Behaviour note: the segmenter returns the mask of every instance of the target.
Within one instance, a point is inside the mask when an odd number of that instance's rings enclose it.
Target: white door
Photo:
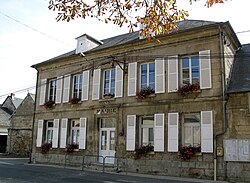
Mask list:
[[[99,143],[100,141],[99,148],[99,155],[102,156],[99,160],[100,163],[103,163],[103,156],[105,159],[105,163],[112,164],[114,164],[115,156],[116,135],[114,125],[114,120],[112,119],[102,119],[101,122],[100,134],[100,138]]]

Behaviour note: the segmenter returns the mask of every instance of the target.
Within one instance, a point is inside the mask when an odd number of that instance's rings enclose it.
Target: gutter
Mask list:
[[[216,181],[217,177],[217,141],[217,137],[226,133],[228,124],[226,113],[227,98],[225,94],[226,93],[225,82],[225,76],[224,53],[224,52],[223,33],[220,24],[219,28],[220,36],[220,55],[221,69],[222,87],[222,103],[223,121],[223,130],[214,134],[214,181]]]
[[[37,98],[38,84],[39,75],[39,71],[36,69],[37,70],[37,74],[36,87],[35,97],[34,106],[33,120],[32,123],[32,139],[30,151],[29,163],[32,163],[32,154],[33,150],[34,136],[33,138],[34,134],[34,128],[35,120],[36,108]]]

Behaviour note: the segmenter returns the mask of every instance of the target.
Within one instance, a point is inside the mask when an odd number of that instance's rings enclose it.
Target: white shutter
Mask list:
[[[176,55],[177,56],[172,56],[168,57],[168,92],[176,92],[178,89],[178,56]]]
[[[70,79],[71,79],[70,75],[65,75],[64,78],[63,93],[63,103],[65,103],[69,102],[70,88]]]
[[[101,73],[101,69],[97,69],[95,71],[94,69],[93,80],[92,97],[92,100],[99,100],[100,96],[99,97],[100,93],[100,81]]]
[[[178,131],[179,117],[178,113],[168,113],[168,152],[178,152]]]
[[[36,147],[41,147],[42,143],[43,130],[43,126],[44,120],[38,120],[38,125],[37,136]]]
[[[86,149],[86,130],[87,118],[80,118],[80,127],[79,142],[79,149]]]
[[[128,96],[136,96],[136,92],[137,76],[137,62],[133,62],[135,63],[129,63],[128,66]]]
[[[82,99],[80,100],[84,101],[88,100],[89,88],[89,70],[83,72],[83,76],[82,91]]]
[[[157,152],[164,152],[164,113],[160,113],[162,114],[155,114],[154,117],[154,151]]]
[[[42,105],[44,105],[45,101],[46,93],[46,87],[47,79],[41,79],[40,88],[40,100],[39,104]]]
[[[127,118],[127,128],[126,143],[126,150],[129,151],[134,151],[135,149],[135,137],[136,121],[136,115],[128,115]]]
[[[211,111],[201,111],[201,152],[213,153],[213,112]]]
[[[118,65],[116,66],[115,79],[115,96],[116,98],[124,96],[123,95],[123,70],[119,67],[121,66],[123,69],[123,65],[121,63],[120,66]]]
[[[157,58],[155,61],[155,93],[165,93],[165,62],[164,58]]]
[[[56,99],[55,103],[58,103],[56,104],[61,103],[62,93],[62,83],[63,79],[62,81],[63,76],[59,76],[61,77],[57,77],[56,92]]]
[[[204,51],[200,51],[199,53],[200,76],[200,88],[203,89],[210,88],[212,87],[211,76],[211,65],[210,54],[210,50],[206,50]]]
[[[61,118],[61,126],[60,141],[60,148],[64,148],[66,147],[67,137],[67,132],[68,120],[67,118],[63,118],[62,120]]]
[[[58,146],[58,140],[59,126],[59,119],[54,119],[53,126],[53,135],[52,144],[52,148],[57,148]]]

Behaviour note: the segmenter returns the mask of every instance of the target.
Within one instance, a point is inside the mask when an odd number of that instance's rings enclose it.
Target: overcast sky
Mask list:
[[[0,104],[6,98],[6,94],[16,93],[16,97],[24,98],[28,91],[35,93],[33,89],[24,89],[36,85],[36,70],[29,66],[49,59],[69,51],[74,50],[76,46],[76,42],[75,38],[86,33],[99,40],[128,32],[127,27],[119,28],[112,24],[105,24],[92,19],[86,20],[81,19],[70,22],[55,22],[56,14],[48,10],[48,0],[1,0],[0,3],[0,87]],[[250,23],[249,19],[250,15],[249,10],[250,4],[250,0],[229,0],[223,5],[216,5],[211,8],[204,7],[205,0],[195,3],[191,7],[188,0],[176,0],[183,9],[188,9],[190,14],[189,19],[194,19],[216,21],[230,21],[233,28],[242,44],[250,43]],[[244,30],[249,32],[242,33]],[[22,90],[24,92],[16,92]]]

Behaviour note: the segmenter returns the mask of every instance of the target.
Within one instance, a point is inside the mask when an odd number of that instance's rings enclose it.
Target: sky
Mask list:
[[[101,40],[110,37],[129,32],[129,28],[123,27],[121,28],[112,24],[106,24],[90,18],[86,20],[79,19],[69,22],[56,22],[56,12],[48,10],[48,0],[6,0],[8,1],[1,0],[0,3],[0,105],[10,93],[14,93],[17,98],[24,98],[28,92],[35,93],[34,87],[36,83],[36,70],[30,67],[31,65],[42,62],[67,52],[74,50],[76,46],[76,42],[75,38],[85,33],[97,39]],[[214,5],[211,9],[204,6],[206,0],[201,0],[190,5],[189,0],[177,0],[177,5],[181,8],[185,9],[189,11],[189,15],[188,19],[206,20],[211,21],[222,22],[229,21],[242,44],[250,43],[250,23],[249,19],[250,15],[249,9],[250,5],[250,0],[228,0],[227,3]]]

